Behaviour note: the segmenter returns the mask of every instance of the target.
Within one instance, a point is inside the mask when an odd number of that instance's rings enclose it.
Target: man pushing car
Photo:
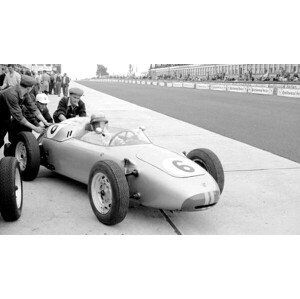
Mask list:
[[[46,126],[50,125],[43,116],[32,99],[29,94],[32,89],[37,82],[34,78],[26,75],[22,75],[21,78],[20,84],[9,88],[0,92],[0,149],[4,143],[4,138],[6,134],[10,129],[11,125],[11,117],[17,122],[18,122],[23,129],[29,131],[33,130],[38,133],[42,133],[44,130],[44,128],[35,125],[29,122],[24,116],[22,112],[22,107],[23,105],[33,114]]]
[[[63,97],[60,101],[56,110],[53,115],[53,118],[56,124],[70,118],[77,117],[75,116],[84,117],[86,116],[86,110],[84,102],[81,99],[83,92],[84,91],[79,88],[71,88],[69,91],[70,96],[68,97]]]

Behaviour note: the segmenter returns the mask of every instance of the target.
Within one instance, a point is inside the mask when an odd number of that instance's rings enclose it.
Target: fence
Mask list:
[[[223,91],[233,92],[268,95],[273,95],[289,97],[300,98],[300,84],[294,84],[278,83],[274,84],[258,83],[248,83],[244,82],[230,83],[211,83],[213,82],[205,83],[196,82],[194,83],[190,82],[168,81],[157,81],[145,80],[141,81],[137,80],[115,79],[91,79],[91,81],[104,82],[116,82],[128,84],[132,84],[151,85],[163,88],[171,87],[176,88],[200,89],[205,90]]]

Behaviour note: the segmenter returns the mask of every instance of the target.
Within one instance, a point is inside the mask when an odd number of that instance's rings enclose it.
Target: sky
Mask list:
[[[79,79],[95,77],[96,76],[97,64],[101,64],[108,68],[106,69],[110,75],[119,75],[117,74],[125,75],[128,73],[129,65],[131,63],[112,63],[98,62],[92,63],[90,62],[86,63],[70,62],[62,63],[62,73],[66,73],[73,79]],[[150,64],[133,64],[136,70],[136,74],[147,71],[149,68]]]

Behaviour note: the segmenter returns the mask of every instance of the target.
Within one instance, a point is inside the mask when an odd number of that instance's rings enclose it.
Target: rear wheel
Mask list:
[[[16,157],[20,164],[21,176],[24,181],[30,181],[34,180],[37,176],[39,171],[40,163],[40,152],[39,145],[36,139],[32,133],[28,132],[20,132],[16,137],[14,145],[14,152]]]
[[[224,171],[221,163],[219,159],[216,154],[214,154],[211,150],[203,148],[199,148],[201,149],[195,149],[188,153],[187,157],[199,165],[203,168],[214,178],[218,185],[220,190],[220,193],[222,193],[224,186]]]
[[[0,211],[2,216],[5,221],[14,221],[18,219],[21,215],[22,208],[23,204],[23,188],[19,164],[15,157],[4,157],[0,162]]]
[[[97,162],[93,167],[90,173],[88,187],[88,192],[91,206],[94,213],[100,222],[107,225],[113,225],[121,222],[125,217],[127,213],[129,205],[129,189],[125,174],[118,164],[109,160]]]

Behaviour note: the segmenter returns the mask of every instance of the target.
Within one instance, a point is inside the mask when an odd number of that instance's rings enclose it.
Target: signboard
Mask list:
[[[250,87],[252,86],[248,87],[248,93],[260,94],[271,95],[273,94],[274,90],[274,88],[266,87],[262,87],[254,86]]]
[[[248,86],[241,85],[237,85],[233,84],[231,85],[227,85],[227,91],[234,92],[247,93],[248,88],[246,87]]]
[[[157,81],[153,81],[152,84],[156,86],[157,85]]]
[[[278,88],[277,93],[278,97],[279,96],[291,97],[300,98],[300,89],[297,88],[297,89]]]
[[[223,84],[210,84],[210,88],[211,90],[226,91],[227,89],[227,85]]]
[[[173,82],[173,87],[182,87],[182,83],[180,82]]]
[[[173,85],[173,83],[171,82],[167,82],[166,86],[167,84],[167,87],[172,87]]]
[[[196,89],[204,89],[208,90],[210,86],[209,84],[201,83],[196,83]]]
[[[195,83],[189,83],[191,82],[187,83],[183,83],[183,87],[188,88],[195,88]]]
[[[165,86],[165,83],[164,82],[159,82],[159,86],[163,86],[161,87]]]
[[[289,89],[300,89],[300,85],[285,85],[284,88]]]
[[[151,81],[147,81],[147,85],[151,85]]]

